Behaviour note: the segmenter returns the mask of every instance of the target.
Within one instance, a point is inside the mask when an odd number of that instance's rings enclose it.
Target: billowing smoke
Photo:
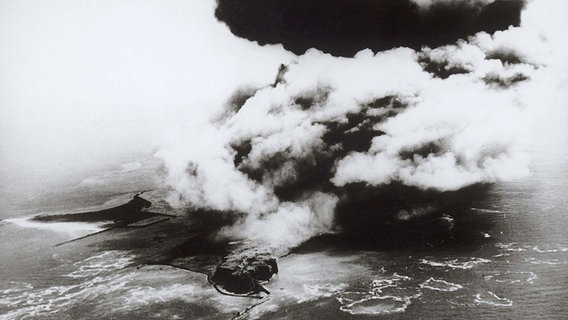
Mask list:
[[[376,52],[402,46],[419,49],[423,46],[438,46],[451,43],[480,31],[492,32],[505,29],[510,25],[518,26],[520,22],[520,13],[524,4],[524,0],[341,0],[337,1],[317,0],[246,0],[242,1],[218,0],[216,15],[218,19],[226,23],[235,35],[264,44],[282,43],[286,49],[302,55],[308,48],[315,48],[334,55],[352,56],[359,51],[368,48]]]
[[[316,235],[341,230],[341,219],[369,208],[380,220],[397,219],[403,221],[433,213],[445,205],[449,194],[455,195],[476,185],[519,178],[529,174],[530,162],[526,151],[535,116],[548,107],[539,96],[556,96],[566,107],[566,78],[560,70],[566,70],[566,64],[561,57],[566,50],[562,36],[554,24],[542,26],[535,24],[546,4],[536,2],[528,4],[522,25],[491,34],[482,32],[451,44],[435,48],[425,47],[418,51],[408,48],[397,48],[377,53],[367,49],[359,52],[352,58],[337,57],[312,49],[291,63],[274,70],[276,81],[257,88],[243,87],[227,99],[226,109],[211,116],[197,117],[158,153],[168,169],[167,182],[175,191],[168,201],[179,207],[200,208],[241,213],[243,217],[238,222],[219,231],[218,237],[254,239],[278,248],[294,246]],[[431,1],[416,1],[427,5]]]

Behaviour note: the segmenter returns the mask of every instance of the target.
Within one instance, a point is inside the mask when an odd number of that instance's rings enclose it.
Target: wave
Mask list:
[[[453,283],[438,279],[430,278],[429,279],[422,283],[420,285],[421,288],[426,288],[432,290],[446,292],[451,292],[456,291],[463,288],[461,285]]]
[[[519,244],[515,242],[510,242],[512,243],[499,243],[495,244],[496,247],[503,250],[513,252],[520,252],[525,251],[530,247],[526,245],[522,246]]]
[[[458,258],[449,260],[441,261],[422,259],[421,258],[420,263],[428,265],[434,267],[447,267],[453,269],[470,269],[478,265],[483,264],[491,262],[491,260],[480,258],[472,257],[470,258]]]
[[[557,248],[547,249],[542,249],[538,246],[535,246],[531,249],[533,249],[533,251],[540,253],[553,253],[568,252],[568,248],[560,246],[555,247]]]
[[[114,271],[118,271],[123,269],[134,262],[134,257],[124,252],[112,250],[114,251],[107,251],[99,255],[94,256],[78,262],[74,264],[77,268],[76,270],[65,275],[66,277],[75,278],[83,278],[95,276]]]
[[[556,259],[540,260],[533,257],[528,257],[530,258],[525,258],[525,262],[536,265],[555,265],[568,264],[568,261],[563,261],[559,259]]]
[[[78,305],[89,311],[93,319],[106,317],[110,311],[115,312],[123,312],[137,309],[142,306],[154,303],[177,300],[182,300],[190,302],[196,299],[197,292],[196,288],[199,284],[192,283],[188,285],[187,274],[176,269],[146,267],[143,271],[127,267],[135,258],[126,251],[109,251],[74,263],[76,270],[62,275],[62,279],[55,285],[45,287],[37,286],[24,282],[11,282],[0,285],[0,311],[3,312],[2,319],[11,320],[33,318],[60,318]],[[210,298],[206,290],[199,290],[205,298]]]
[[[390,296],[379,297],[377,296],[372,296],[340,307],[340,310],[355,315],[381,315],[404,312],[411,303],[410,299],[405,300],[398,297]]]
[[[522,271],[516,272],[508,271],[503,273],[497,273],[490,275],[485,275],[484,278],[487,281],[493,281],[499,283],[522,284],[533,284],[538,277],[534,272],[528,271]]]
[[[510,307],[513,305],[513,301],[506,298],[503,298],[490,291],[486,291],[488,292],[479,293],[475,295],[475,299],[474,302],[480,304],[485,304],[493,306],[506,307]]]
[[[516,242],[509,243],[497,243],[495,246],[500,249],[508,251],[519,252],[530,250],[540,253],[559,253],[568,252],[568,248],[560,245],[553,246],[551,245],[546,245],[545,244],[546,248],[542,248],[538,245],[530,246],[532,245],[522,245]]]
[[[471,207],[470,209],[475,211],[487,213],[505,213],[505,212],[500,210],[490,209],[481,208]]]
[[[404,312],[411,303],[413,299],[419,298],[422,294],[411,282],[413,278],[395,273],[392,276],[373,280],[370,285],[369,292],[341,292],[337,299],[342,305],[339,310],[355,315],[381,315]]]

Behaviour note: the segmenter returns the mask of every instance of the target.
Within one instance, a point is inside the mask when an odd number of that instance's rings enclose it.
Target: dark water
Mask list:
[[[272,293],[269,299],[251,310],[245,318],[272,319],[568,319],[568,182],[568,159],[565,154],[537,162],[532,176],[518,181],[497,184],[489,190],[488,196],[460,212],[449,212],[444,216],[455,238],[446,239],[446,243],[429,246],[391,248],[385,249],[325,242],[279,259],[280,274],[266,286]],[[152,236],[152,229],[110,232],[59,247],[53,245],[97,229],[91,225],[76,225],[68,227],[66,232],[47,230],[18,225],[21,221],[2,221],[0,228],[0,314],[3,319],[231,319],[235,312],[259,301],[251,299],[222,296],[209,286],[204,275],[163,266],[145,266],[137,262],[137,251],[100,245],[113,239],[138,239]]]

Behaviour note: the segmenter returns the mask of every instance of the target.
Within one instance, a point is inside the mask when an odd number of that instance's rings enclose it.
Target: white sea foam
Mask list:
[[[33,289],[33,287],[30,283],[10,281],[2,286],[3,287],[0,291],[0,306],[5,305],[10,305],[13,301],[11,297]]]
[[[491,213],[504,213],[503,211],[491,209],[481,208],[471,207],[471,210],[478,211],[478,212]]]
[[[506,298],[503,298],[490,291],[486,291],[488,292],[479,293],[475,295],[475,299],[474,302],[480,304],[485,304],[493,306],[504,307],[510,307],[513,305],[513,301]]]
[[[487,263],[492,261],[491,260],[480,258],[474,257],[469,258],[459,258],[442,261],[431,260],[427,259],[420,259],[420,263],[432,266],[433,267],[439,267],[457,269],[470,269],[478,265]]]
[[[485,275],[484,278],[487,281],[493,281],[499,283],[507,283],[520,285],[527,284],[533,284],[538,277],[534,272],[527,271],[523,271],[517,272],[508,271],[503,273],[497,273],[490,275]]]
[[[74,264],[77,268],[76,270],[65,275],[68,277],[75,278],[82,278],[95,276],[109,272],[114,271],[122,270],[133,262],[133,256],[132,256],[126,252],[113,250],[114,251],[107,251],[99,255],[94,256],[78,262]]]
[[[397,274],[399,273],[395,273],[390,277],[388,278],[376,279],[371,282],[371,286],[370,293],[374,294],[378,294],[382,293],[384,289],[391,288],[396,288],[400,289],[401,287],[400,282],[404,281],[408,281],[412,279],[411,277]]]
[[[45,288],[34,288],[29,290],[12,292],[12,294],[6,295],[0,301],[0,307],[12,310],[3,315],[4,319],[20,319],[26,316],[31,317],[54,317],[57,312],[70,308],[79,301],[84,303],[96,297],[102,297],[111,295],[122,289],[129,280],[121,276],[116,275],[109,277],[98,277],[80,284],[53,286]]]
[[[126,291],[122,296],[123,303],[121,305],[117,305],[114,309],[116,311],[125,311],[130,310],[138,306],[154,303],[164,302],[176,300],[191,300],[191,298],[195,297],[196,290],[196,286],[192,284],[186,284],[177,283],[166,286],[157,288],[153,286],[137,286]]]
[[[559,259],[552,259],[542,260],[532,257],[528,258],[525,258],[525,262],[536,265],[555,265],[568,264],[568,262],[567,261],[563,261]]]
[[[560,246],[558,246],[555,248],[546,249],[542,249],[538,246],[535,246],[531,249],[533,249],[533,251],[540,253],[553,253],[568,252],[568,248]]]
[[[531,272],[520,272],[523,273],[529,274],[529,276],[526,280],[527,282],[532,284],[534,281],[534,280],[538,279],[538,277],[535,273]]]
[[[446,292],[451,292],[456,291],[463,288],[463,286],[443,280],[431,278],[420,284],[420,287],[432,290]]]
[[[394,273],[392,276],[373,280],[370,285],[369,292],[341,292],[337,298],[342,305],[339,310],[355,315],[380,315],[404,312],[411,303],[411,300],[421,297],[421,293],[415,286],[410,283],[411,277]]]
[[[510,256],[510,253],[501,253],[491,256],[497,258],[499,257],[508,256]]]
[[[91,233],[98,232],[104,230],[104,223],[94,224],[96,223],[72,222],[57,222],[51,223],[32,221],[30,216],[25,218],[20,218],[6,219],[5,221],[15,224],[21,227],[28,228],[47,230],[59,233],[63,233],[73,237],[78,237],[86,235]]]
[[[503,250],[513,252],[522,252],[527,250],[527,249],[531,247],[526,245],[521,246],[521,245],[515,242],[510,242],[512,243],[499,243],[495,244],[496,247]]]
[[[376,289],[380,290],[380,289],[392,286],[394,286],[394,280],[390,279],[381,279],[379,280],[373,280],[371,284],[372,289]]]
[[[411,280],[412,278],[408,276],[403,275],[399,275],[399,274],[395,272],[393,275],[393,279],[402,280]]]
[[[379,297],[381,296],[375,296],[357,301],[340,307],[340,310],[355,315],[381,315],[404,312],[411,303],[410,299],[400,299],[399,297],[389,296]]]
[[[368,292],[350,291],[341,291],[336,298],[342,305],[347,305],[357,301],[359,301],[370,298],[373,294]]]
[[[195,285],[184,282],[185,273],[174,269],[156,271],[150,268],[140,271],[124,267],[131,262],[132,258],[125,251],[110,251],[80,261],[74,264],[78,269],[66,275],[70,279],[62,284],[46,287],[35,287],[28,283],[8,283],[7,288],[0,290],[0,309],[10,310],[2,315],[2,319],[11,320],[27,318],[50,318],[57,319],[59,314],[66,312],[78,304],[91,307],[94,313],[108,314],[109,310],[116,312],[132,310],[147,304],[175,300],[191,301],[195,299]]]

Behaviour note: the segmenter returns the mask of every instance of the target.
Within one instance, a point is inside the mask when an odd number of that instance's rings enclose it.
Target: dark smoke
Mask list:
[[[491,86],[502,88],[507,88],[517,83],[528,80],[530,77],[520,72],[513,74],[509,76],[503,76],[495,73],[491,73],[485,76],[483,79],[485,83]]]
[[[308,48],[316,48],[337,56],[352,56],[362,49],[369,48],[376,52],[402,46],[418,49],[424,46],[432,47],[448,44],[482,31],[490,33],[520,24],[520,14],[524,4],[523,0],[471,1],[425,1],[394,0],[241,0],[219,0],[215,16],[228,25],[235,35],[264,44],[283,44],[285,48],[297,54],[303,54]]]
[[[434,60],[427,54],[423,52],[423,53],[419,55],[419,61],[423,67],[425,71],[429,73],[438,78],[445,79],[452,75],[459,74],[466,74],[471,71],[462,66],[457,66],[451,65],[449,61],[445,60],[439,61]]]
[[[512,50],[496,50],[487,54],[487,59],[495,59],[500,60],[503,64],[508,65],[526,63],[525,59],[522,57],[516,52]]]
[[[362,105],[360,110],[346,114],[344,119],[315,123],[322,126],[325,130],[321,137],[320,147],[300,156],[292,156],[288,150],[281,151],[264,158],[257,163],[248,159],[248,155],[253,149],[252,140],[234,142],[231,146],[235,153],[234,162],[236,168],[250,179],[260,183],[270,183],[274,188],[274,193],[280,201],[295,201],[308,191],[318,191],[331,192],[337,195],[341,193],[341,188],[337,188],[331,181],[333,177],[335,162],[352,152],[365,152],[371,147],[372,139],[385,133],[379,130],[375,126],[405,109],[408,105],[402,98],[392,95],[374,99],[370,102]],[[293,99],[293,103],[304,112],[319,107],[327,102],[330,89],[323,87],[308,91]],[[294,173],[286,179],[278,179],[278,174],[284,170]],[[253,94],[248,98],[254,98]],[[230,102],[227,107],[231,108]]]

